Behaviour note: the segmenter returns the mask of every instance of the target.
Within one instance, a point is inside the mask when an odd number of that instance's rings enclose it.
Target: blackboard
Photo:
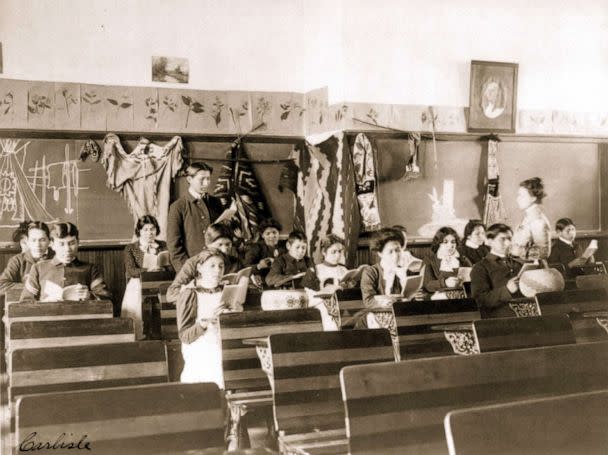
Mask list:
[[[483,212],[484,178],[487,173],[487,157],[481,141],[437,141],[437,158],[436,163],[431,141],[424,141],[421,147],[421,161],[422,175],[417,179],[405,181],[403,177],[405,170],[404,158],[408,141],[393,139],[377,139],[380,180],[379,189],[379,202],[381,217],[385,226],[400,224],[406,226],[412,237],[427,237],[419,233],[419,229],[431,221],[433,211],[430,196],[434,187],[441,198],[445,179],[454,181],[454,216],[465,221],[472,218],[481,218]],[[544,210],[552,225],[561,217],[571,217],[580,231],[594,231],[600,228],[600,197],[599,152],[597,144],[585,142],[514,142],[504,141],[499,144],[498,162],[500,173],[500,189],[507,214],[507,223],[514,227],[521,221],[523,214],[517,207],[515,200],[519,183],[528,178],[537,176],[543,179],[547,196],[543,203]]]
[[[101,163],[89,159],[82,163],[79,157],[84,140],[58,139],[2,139],[0,162],[0,243],[10,244],[13,231],[23,219],[41,220],[47,222],[59,220],[72,222],[79,227],[81,243],[125,243],[131,241],[134,228],[134,219],[122,195],[107,188],[105,171]],[[274,217],[283,225],[283,234],[291,231],[293,222],[294,200],[293,194],[288,192],[282,193],[277,190],[283,162],[263,164],[254,164],[254,170],[267,199]],[[215,169],[212,175],[212,189],[219,174],[222,162],[212,160],[223,159],[230,148],[230,142],[206,142],[185,140],[184,144],[192,161],[205,161]],[[284,143],[251,143],[244,146],[250,159],[269,161],[287,159],[294,145]],[[185,177],[177,177],[171,189],[173,200],[187,193],[187,183]],[[124,148],[128,153],[137,146],[138,140],[121,141]],[[162,146],[166,141],[152,141]],[[97,140],[98,146],[103,147],[103,141]]]
[[[84,141],[80,140],[19,138],[21,139],[2,139],[0,151],[0,242],[5,244],[11,242],[12,233],[19,223],[25,219],[49,222],[56,221],[68,221],[78,225],[81,242],[102,242],[112,243],[131,240],[133,233],[133,219],[124,200],[121,195],[108,189],[105,184],[106,175],[102,165],[91,160],[83,162],[79,159],[80,151]]]

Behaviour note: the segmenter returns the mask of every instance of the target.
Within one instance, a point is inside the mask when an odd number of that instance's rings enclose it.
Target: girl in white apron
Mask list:
[[[185,383],[206,382],[214,382],[223,390],[224,386],[222,366],[221,342],[218,317],[222,312],[231,311],[221,302],[222,290],[220,283],[224,272],[224,257],[220,251],[205,249],[199,255],[199,261],[197,265],[197,278],[181,291],[177,303],[177,321],[179,337],[182,343],[182,353],[184,361],[184,367],[180,380]]]
[[[124,252],[124,258],[125,270],[128,281],[121,306],[121,317],[133,319],[136,339],[144,339],[143,329],[141,287],[141,281],[140,277],[142,271],[160,271],[171,267],[168,263],[168,255],[166,243],[155,239],[160,233],[159,224],[155,217],[150,215],[145,215],[138,219],[135,229],[135,234],[138,240],[126,246]],[[159,254],[164,251],[163,255]]]

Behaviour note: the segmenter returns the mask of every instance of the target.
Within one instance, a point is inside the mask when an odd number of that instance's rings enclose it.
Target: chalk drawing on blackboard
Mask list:
[[[458,218],[455,213],[454,202],[454,180],[444,180],[443,185],[443,193],[440,200],[435,186],[432,193],[428,195],[432,203],[432,215],[431,222],[424,225],[418,229],[418,234],[424,237],[433,237],[438,229],[445,226],[452,227],[462,237],[465,226],[469,220]]]
[[[48,163],[44,154],[40,165],[38,160],[34,161],[34,166],[24,169],[24,165],[29,142],[20,145],[20,141],[11,139],[0,139],[0,227],[5,228],[15,227],[24,219],[36,220],[50,222],[63,218],[73,218],[79,191],[89,189],[80,185],[80,173],[89,169],[78,169],[78,159],[71,160],[69,144],[65,144],[64,160]],[[63,207],[62,213],[52,213],[48,211],[47,192],[51,193],[53,201]]]

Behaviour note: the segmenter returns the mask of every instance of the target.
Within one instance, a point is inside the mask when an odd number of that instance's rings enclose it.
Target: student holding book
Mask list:
[[[275,259],[285,252],[284,248],[279,247],[279,234],[282,227],[275,219],[269,218],[262,221],[259,226],[259,230],[261,238],[259,241],[252,244],[246,250],[243,263],[247,266],[253,266],[252,272],[255,277],[259,277],[259,282],[264,282],[267,275]]]
[[[232,249],[232,231],[225,224],[215,224],[209,226],[205,232],[205,241],[208,246],[207,249],[216,250],[221,252],[225,261],[224,268],[224,273],[235,273],[242,269],[242,265],[239,259],[231,255]],[[189,258],[181,269],[177,274],[173,282],[167,291],[167,301],[172,302],[177,301],[181,289],[195,278],[196,274],[196,267],[200,260],[197,254],[193,258]]]
[[[523,297],[519,290],[519,273],[523,264],[509,256],[512,240],[512,232],[510,227],[500,222],[489,227],[486,234],[490,245],[490,253],[483,259],[473,266],[471,274],[471,286],[472,296],[476,301],[479,307],[484,310],[491,317],[513,317],[513,312],[507,308],[508,302],[515,298]]]
[[[467,258],[460,255],[458,251],[459,241],[459,237],[455,230],[449,227],[442,227],[436,233],[431,244],[431,253],[425,258],[424,263],[426,267],[424,279],[424,287],[426,291],[433,293],[448,288],[456,288],[462,285],[461,281],[458,277],[459,268],[464,267],[472,267],[471,262]]]
[[[468,222],[464,230],[463,244],[460,249],[460,254],[468,259],[473,264],[475,264],[485,257],[489,252],[489,248],[485,245],[486,237],[485,226],[482,221],[473,219]]]
[[[234,310],[225,305],[222,299],[222,290],[221,279],[224,273],[225,258],[219,250],[205,249],[196,256],[196,278],[186,286],[180,294],[177,303],[177,322],[179,338],[182,344],[181,349],[184,362],[184,367],[180,378],[181,382],[189,383],[202,382],[215,382],[222,390],[224,387],[221,348],[221,341],[218,318],[221,313]]]
[[[389,305],[398,299],[396,295],[401,294],[406,281],[406,269],[398,266],[399,260],[404,243],[402,234],[395,229],[385,228],[375,233],[371,248],[378,254],[379,262],[373,265],[365,267],[362,272],[361,281],[361,289],[364,305],[369,308],[381,305]]]
[[[45,223],[36,221],[37,222],[29,222],[26,228],[26,243],[25,250],[18,254],[10,258],[6,267],[0,276],[0,293],[4,293],[8,290],[17,286],[25,282],[33,265],[39,261],[48,259],[52,257],[54,252],[49,249],[50,237],[49,228]]]
[[[307,255],[307,240],[304,233],[296,230],[290,233],[287,242],[287,252],[283,254],[273,261],[271,268],[266,278],[267,285],[274,288],[302,288],[302,279],[309,268],[314,268],[314,263]]]
[[[97,266],[80,260],[77,256],[79,240],[78,228],[70,222],[54,224],[50,230],[51,241],[50,245],[56,255],[51,259],[39,262],[33,265],[26,281],[20,300],[25,301],[37,300],[45,301],[101,299],[111,299],[111,295],[108,290],[101,274]]]
[[[357,271],[354,274],[353,279],[345,281],[343,279],[350,271],[341,263],[344,258],[344,251],[345,247],[344,240],[332,234],[325,238],[321,242],[321,252],[323,256],[323,261],[307,271],[301,283],[304,287],[314,291],[320,291],[324,293],[334,293],[336,290],[355,287],[357,283],[356,277]]]
[[[158,271],[171,268],[166,243],[155,238],[160,234],[160,228],[157,219],[151,215],[144,215],[138,219],[135,228],[135,234],[137,241],[126,246],[123,254],[126,276],[128,280],[121,306],[121,317],[129,317],[133,320],[136,338],[141,340],[143,336],[142,304],[141,297],[141,282],[140,277],[142,271]]]
[[[586,251],[582,252],[580,246],[573,243],[576,237],[576,227],[573,221],[569,218],[562,218],[557,221],[556,226],[556,230],[558,235],[558,239],[554,240],[552,244],[551,253],[548,260],[549,263],[559,263],[564,265],[568,277],[572,276],[571,268],[582,266],[593,260],[593,254],[597,248],[597,242],[592,241]]]

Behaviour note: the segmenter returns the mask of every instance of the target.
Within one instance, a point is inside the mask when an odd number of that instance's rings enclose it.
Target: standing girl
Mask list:
[[[221,280],[224,273],[225,259],[222,253],[216,250],[205,249],[198,254],[197,276],[188,286],[181,291],[177,303],[177,316],[178,334],[182,344],[182,353],[184,360],[184,368],[181,375],[181,382],[191,383],[200,382],[214,382],[223,390],[224,386],[222,364],[221,342],[218,317],[222,312],[229,311],[221,301],[222,291]]]

